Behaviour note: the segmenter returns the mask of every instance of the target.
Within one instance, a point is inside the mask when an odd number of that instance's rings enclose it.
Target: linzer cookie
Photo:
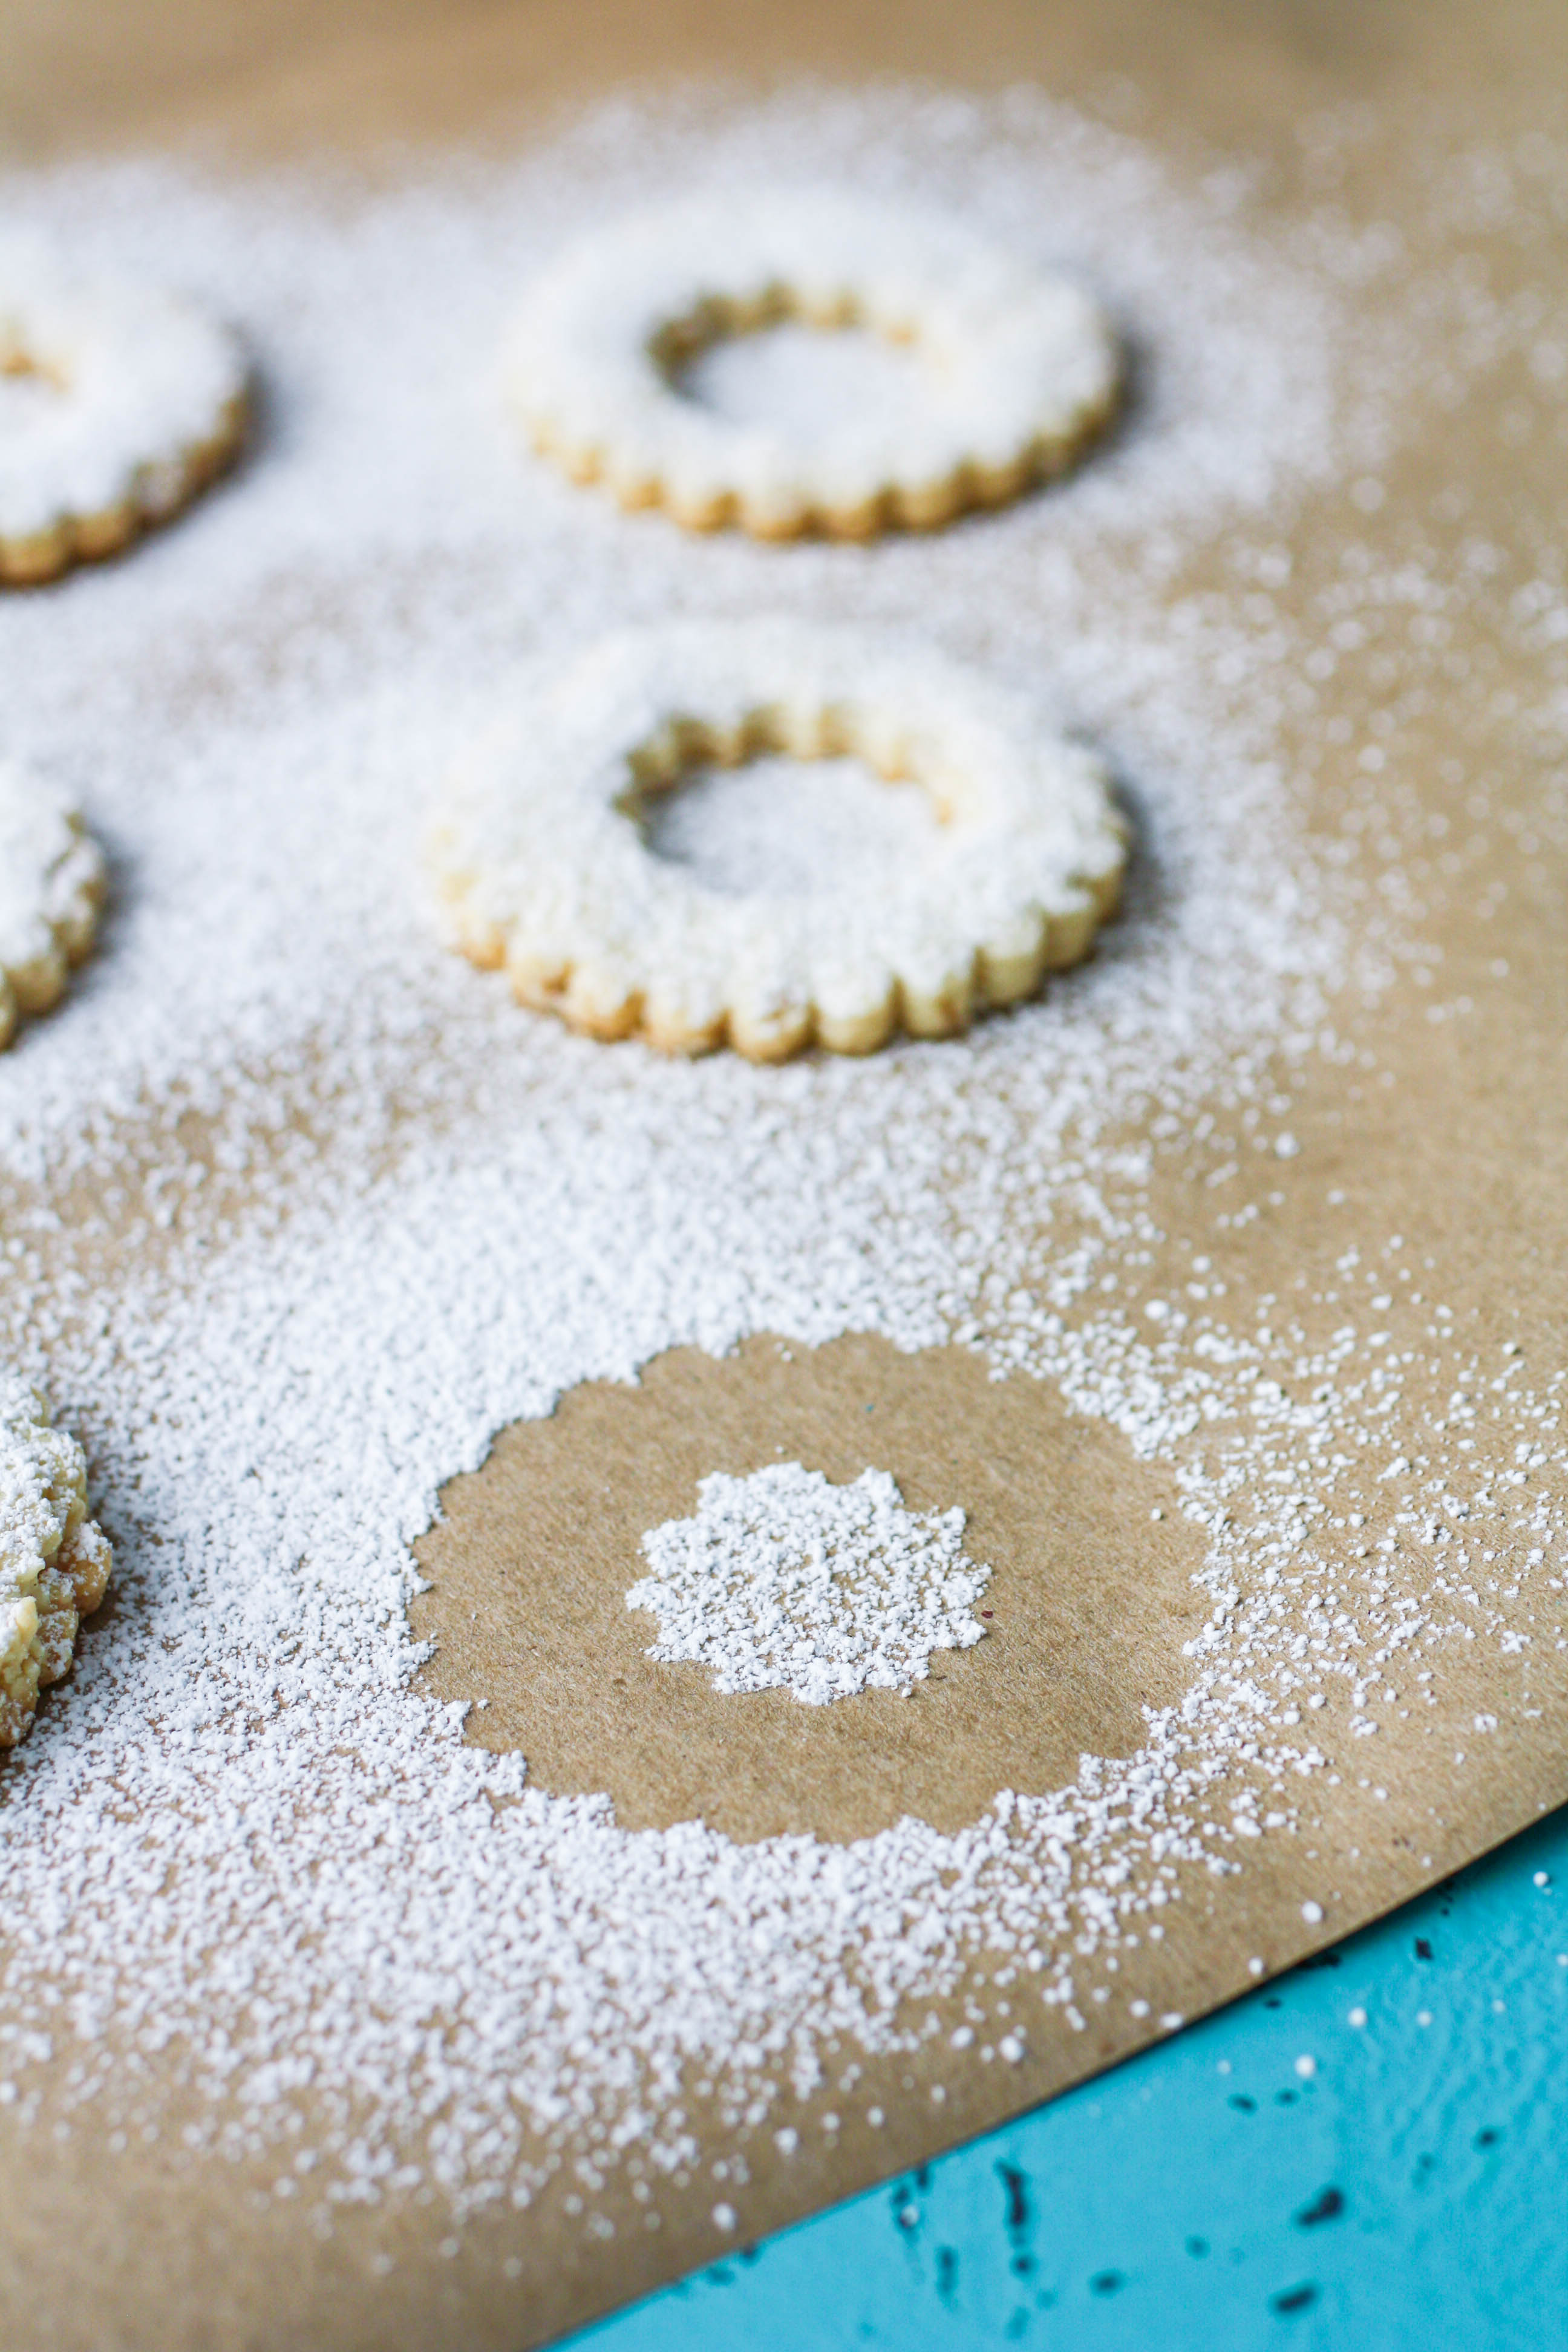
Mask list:
[[[70,1667],[80,1619],[98,1608],[107,1590],[111,1563],[110,1546],[88,1514],[85,1454],[75,1438],[51,1425],[48,1410],[38,1391],[14,1372],[0,1370],[0,1748],[13,1747],[28,1731],[42,1687],[59,1680]]]
[[[936,215],[849,197],[773,190],[744,200],[696,201],[618,221],[574,243],[533,285],[511,334],[508,373],[514,405],[532,440],[579,481],[601,481],[626,508],[658,506],[695,530],[733,524],[767,540],[814,531],[862,540],[890,529],[936,529],[969,508],[1000,505],[1068,466],[1111,413],[1121,376],[1116,342],[1100,308],[1080,287]],[[710,345],[792,320],[825,330],[858,327],[913,352],[922,394],[912,415],[889,421],[885,403],[846,401],[820,430],[739,423],[684,394],[681,377]]]
[[[978,1013],[1031,996],[1049,971],[1079,961],[1119,898],[1127,835],[1100,759],[1057,734],[1028,698],[918,648],[780,619],[732,625],[689,623],[618,634],[598,643],[553,679],[527,671],[500,695],[494,724],[471,741],[452,775],[430,850],[448,939],[480,966],[505,967],[518,998],[605,1040],[637,1034],[668,1053],[700,1054],[727,1043],[756,1061],[782,1060],[815,1042],[841,1054],[874,1052],[899,1030],[932,1037],[960,1033]],[[880,878],[842,877],[830,858],[812,888],[725,891],[655,849],[647,835],[658,801],[694,768],[782,752],[802,761],[853,754],[881,777],[920,784],[936,817],[927,854],[891,865]]]
[[[50,244],[28,236],[0,236],[0,582],[26,585],[51,579],[77,562],[110,556],[180,509],[234,457],[247,422],[245,368],[239,347],[229,332],[184,299],[135,279],[88,272]]]

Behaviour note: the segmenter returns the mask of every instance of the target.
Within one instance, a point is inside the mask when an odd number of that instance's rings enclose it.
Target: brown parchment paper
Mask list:
[[[993,1382],[959,1349],[905,1359],[868,1339],[805,1350],[786,1333],[757,1338],[722,1365],[679,1352],[651,1366],[642,1390],[584,1390],[546,1423],[502,1433],[485,1470],[454,1483],[420,1559],[431,1585],[416,1615],[437,1644],[426,1686],[471,1702],[470,1737],[525,1752],[546,1788],[608,1791],[627,1822],[666,1822],[698,1810],[739,1838],[793,1827],[852,1837],[910,1809],[953,1824],[1005,1784],[1052,1786],[1083,1748],[1126,1753],[1139,1706],[1179,1694],[1197,1548],[1160,1470],[1142,1468],[1038,1385]],[[733,0],[9,0],[0,11],[0,154],[12,161],[163,145],[223,163],[337,152],[385,174],[419,142],[501,142],[537,133],[553,110],[630,79],[899,75],[985,88],[1028,78],[1189,163],[1242,159],[1283,220],[1325,194],[1312,123],[1341,122],[1331,193],[1352,219],[1419,229],[1422,150],[1433,109],[1503,141],[1552,121],[1568,59],[1568,15],[1552,0],[1390,0],[1383,6],[1233,0],[816,0],[764,10]],[[1288,1297],[1308,1329],[1332,1328],[1334,1266],[1350,1236],[1400,1235],[1410,1264],[1440,1265],[1443,1297],[1482,1352],[1513,1343],[1543,1379],[1564,1349],[1568,997],[1563,868],[1502,824],[1453,876],[1441,867],[1442,824],[1458,817],[1443,760],[1457,737],[1523,795],[1538,755],[1511,703],[1508,652],[1471,625],[1447,695],[1408,718],[1399,827],[1429,887],[1423,929],[1462,1018],[1431,1020],[1432,992],[1403,974],[1367,1028],[1352,1074],[1310,1062],[1291,1076],[1290,1129],[1301,1148],[1253,1185],[1257,1215],[1220,1226],[1215,1202],[1236,1139],[1192,1128],[1155,1150],[1150,1294],[1184,1283],[1201,1250],[1238,1322],[1258,1300]],[[158,2144],[115,2153],[83,2127],[59,2138],[0,2121],[0,2306],[6,2342],[20,2347],[515,2347],[543,2340],[714,2253],[710,2181],[675,2183],[652,2232],[615,2180],[599,2202],[616,2231],[589,2238],[562,2194],[463,2230],[419,2202],[342,2214],[330,2235],[268,2192],[271,2168],[184,2164],[174,2099]],[[1568,1672],[1546,1639],[1522,1659],[1478,1654],[1447,1675],[1439,1707],[1384,1724],[1374,1808],[1351,1769],[1306,1790],[1297,1839],[1268,1842],[1238,1877],[1189,1889],[1148,1972],[1149,2024],[1102,2012],[1014,2068],[973,2069],[938,2106],[918,2065],[868,2070],[887,2122],[815,2137],[787,2165],[752,2147],[742,2228],[756,2234],[931,2153],[1137,2047],[1163,2011],[1191,2016],[1365,1919],[1568,1798]],[[967,1509],[973,1554],[994,1564],[998,1631],[911,1708],[873,1693],[807,1727],[788,1700],[719,1701],[695,1669],[654,1675],[643,1656],[648,1624],[619,1610],[640,1528],[691,1507],[695,1477],[791,1454],[841,1478],[864,1466],[866,1421],[910,1502]],[[1563,501],[1563,433],[1508,424],[1536,394],[1524,379],[1397,458],[1379,514],[1326,494],[1313,508],[1285,597],[1308,594],[1346,535],[1391,548],[1403,514],[1448,497],[1453,553]],[[616,1654],[591,1690],[529,1595],[536,1569],[566,1575]],[[1568,234],[1521,254],[1502,224],[1475,245],[1517,279],[1564,268]],[[1377,697],[1374,668],[1347,662],[1332,693],[1357,720]],[[1073,1517],[1044,1512],[1024,1461],[1061,1469]],[[1334,1760],[1347,1728],[1332,1704],[1313,1732]],[[1320,769],[1325,824],[1340,781],[1332,753]],[[725,2133],[696,2101],[691,2113],[713,2153]],[[1479,1744],[1464,1726],[1484,1713],[1500,1727]],[[1303,1919],[1303,1893],[1326,1898],[1321,1923]]]

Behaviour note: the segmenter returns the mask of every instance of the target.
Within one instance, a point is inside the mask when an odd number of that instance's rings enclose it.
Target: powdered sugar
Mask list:
[[[663,1524],[641,1538],[651,1572],[628,1590],[626,1605],[657,1614],[660,1637],[648,1654],[667,1663],[697,1662],[712,1666],[714,1690],[733,1694],[782,1686],[805,1704],[823,1705],[868,1687],[908,1692],[927,1675],[932,1651],[971,1648],[986,1632],[972,1610],[988,1583],[990,1570],[964,1560],[964,1512],[910,1513],[888,1473],[870,1470],[842,1488],[795,1463],[771,1465],[743,1479],[717,1472],[700,1481],[697,1516]]]
[[[56,1003],[65,988],[68,968],[84,961],[92,944],[106,884],[104,859],[76,812],[22,763],[0,758],[0,1045],[9,1043],[19,1013],[41,1013]]]
[[[7,726],[51,765],[92,788],[89,813],[134,814],[134,861],[118,946],[117,1008],[84,1003],[108,1098],[209,1085],[213,1067],[293,1049],[318,1024],[345,1043],[408,979],[409,845],[465,727],[521,648],[552,662],[617,622],[769,608],[919,634],[1042,697],[1061,721],[1083,725],[1200,853],[1201,824],[1163,778],[1224,762],[1237,836],[1248,827],[1235,793],[1274,792],[1266,751],[1200,676],[1224,652],[1198,603],[1163,609],[1179,520],[1205,529],[1333,464],[1344,389],[1331,375],[1342,299],[1323,273],[1266,255],[1217,208],[1180,197],[1140,151],[1059,115],[932,137],[847,102],[702,130],[683,115],[596,118],[560,151],[472,194],[418,187],[321,231],[321,199],[278,189],[248,199],[128,172],[17,184],[14,211],[41,216],[107,261],[153,227],[180,279],[216,303],[239,280],[276,424],[241,484],[92,586],[95,698],[82,707],[75,619],[29,603],[6,613],[17,692]],[[1072,250],[1156,349],[1137,427],[1042,499],[946,537],[863,551],[690,541],[650,517],[632,529],[517,453],[494,358],[516,290],[574,221],[622,208],[650,181],[726,182],[790,162],[896,192],[916,182],[1028,252]],[[51,1134],[71,1093],[37,1055],[12,1068],[13,1138]],[[1235,890],[1230,916],[1270,956],[1279,924],[1250,890]],[[1179,1027],[1192,990],[1159,955],[1148,975]],[[434,344],[408,292],[415,280],[438,289],[446,331]],[[178,963],[205,973],[195,1000],[156,983]],[[472,997],[456,973],[442,986],[445,1021]],[[299,780],[331,772],[332,798]]]
[[[511,173],[458,174],[359,205],[299,185],[217,191],[150,173],[70,173],[13,184],[13,205],[111,259],[145,246],[216,303],[242,290],[277,424],[245,478],[130,564],[5,614],[6,727],[75,789],[121,874],[115,933],[65,1005],[3,1065],[10,1341],[89,1439],[122,1570],[115,1625],[86,1644],[70,1695],[3,1776],[11,1898],[29,1926],[0,1956],[0,2098],[113,2128],[163,2129],[171,2081],[187,2103],[190,2161],[300,2136],[316,2216],[437,2185],[459,2206],[531,2196],[569,2163],[682,2177],[699,2157],[684,2086],[710,2096],[743,2216],[744,2143],[822,2082],[835,2039],[942,2084],[992,2045],[952,2051],[929,2004],[984,1969],[1020,2047],[1135,1995],[1168,1904],[1232,1866],[1315,1770],[1308,1701],[1326,1688],[1379,1706],[1405,1594],[1380,1567],[1442,1561],[1445,1641],[1512,1630],[1459,1548],[1541,1511],[1542,1547],[1561,1539],[1546,1496],[1466,1479],[1458,1431],[1433,1439],[1419,1486],[1361,1486],[1361,1443],[1413,1422],[1415,1350],[1483,1395],[1491,1440],[1559,1442],[1460,1335],[1378,1347],[1394,1319],[1232,1325],[1216,1286],[1149,1302],[1152,1160],[1172,1137],[1211,1144],[1226,1217],[1265,1214],[1286,1118],[1275,1054],[1361,1066],[1344,1032],[1407,938],[1389,893],[1350,930],[1342,871],[1307,832],[1286,724],[1317,709],[1311,656],[1356,594],[1435,614],[1453,580],[1334,581],[1306,627],[1273,601],[1295,499],[1320,476],[1370,461],[1420,370],[1357,302],[1359,255],[1331,224],[1300,243],[1173,181],[1137,148],[1026,99],[970,109],[895,94],[717,115],[620,109]],[[1012,1792],[956,1837],[914,1822],[844,1850],[791,1838],[739,1848],[700,1825],[628,1835],[603,1800],[552,1798],[411,1692],[408,1543],[500,1425],[683,1340],[719,1349],[770,1326],[805,1342],[872,1328],[911,1348],[958,1339],[1066,1391],[1175,1470],[1211,1537],[1212,1623],[1182,1706],[1149,1713],[1145,1745],[1057,1790]],[[418,919],[413,846],[453,747],[520,651],[550,663],[611,625],[763,609],[921,635],[1035,696],[1109,748],[1145,844],[1124,918],[1051,996],[955,1044],[903,1045],[868,1064],[669,1064],[571,1038],[439,951]],[[1149,391],[1121,436],[1048,495],[941,540],[771,551],[624,520],[520,456],[488,361],[521,284],[566,236],[684,176],[717,187],[743,169],[921,193],[1030,256],[1071,261],[1142,338]],[[1436,1478],[1471,1518],[1428,1555],[1416,1507]],[[1201,544],[1222,582],[1195,586],[1181,567]]]

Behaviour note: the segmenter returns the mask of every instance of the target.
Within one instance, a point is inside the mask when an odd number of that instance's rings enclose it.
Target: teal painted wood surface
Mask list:
[[[602,2352],[819,2352],[1020,2346],[1099,2352],[1505,2352],[1568,2348],[1568,1811],[1563,1812],[1390,1918],[1118,2070],[957,2153],[710,2268],[575,2339]]]

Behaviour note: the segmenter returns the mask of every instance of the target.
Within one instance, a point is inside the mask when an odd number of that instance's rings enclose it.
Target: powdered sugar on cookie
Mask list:
[[[618,635],[586,653],[556,682],[539,672],[514,680],[500,715],[459,760],[430,850],[450,937],[478,963],[505,966],[518,996],[601,1038],[640,1033],[664,1050],[694,1054],[728,1042],[754,1060],[781,1061],[815,1040],[840,1053],[874,1051],[901,1024],[914,1035],[955,1034],[979,1012],[1032,996],[1047,972],[1080,961],[1119,895],[1127,838],[1102,761],[1059,737],[1030,699],[915,646],[777,619],[749,624],[691,623]],[[650,850],[638,826],[647,803],[702,759],[731,766],[765,751],[814,758],[852,752],[884,777],[921,783],[941,822],[934,855],[889,869],[879,887],[823,886],[818,892],[726,893]]]
[[[1068,464],[1111,411],[1120,366],[1108,320],[1087,291],[938,213],[855,196],[780,187],[701,199],[620,219],[573,244],[535,281],[510,336],[508,374],[513,403],[535,442],[579,481],[602,480],[625,507],[659,505],[693,530],[737,523],[760,538],[787,538],[816,529],[837,537],[868,538],[889,527],[934,528],[968,508],[1000,504]],[[826,330],[862,327],[918,356],[923,396],[916,409],[890,424],[884,406],[848,405],[817,434],[737,424],[682,393],[680,373],[716,341],[789,320]]]
[[[48,1410],[40,1393],[13,1372],[0,1370],[0,1749],[13,1747],[29,1729],[41,1690],[69,1670],[80,1618],[99,1607],[107,1589],[111,1562],[110,1549],[100,1528],[87,1516],[86,1460],[77,1440],[50,1425]]]
[[[103,856],[74,810],[21,762],[0,759],[0,1047],[11,1041],[19,1014],[47,1011],[62,994],[69,970],[83,961],[91,948],[107,882]]]
[[[116,553],[142,530],[175,513],[229,461],[246,425],[245,367],[236,339],[185,299],[129,275],[85,270],[52,240],[14,232],[0,237],[0,582],[26,583],[51,578],[75,562]]]

